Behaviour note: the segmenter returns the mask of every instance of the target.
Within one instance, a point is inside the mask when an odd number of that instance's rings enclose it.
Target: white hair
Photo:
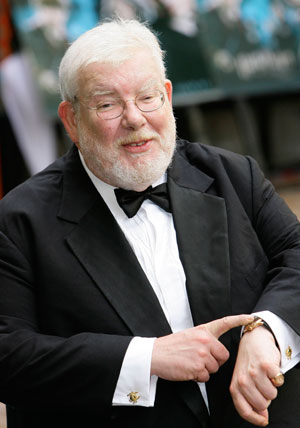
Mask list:
[[[161,72],[161,76],[164,81],[166,74],[164,60],[164,52],[161,48],[158,39],[154,33],[147,25],[136,20],[123,20],[119,18],[118,19],[102,23],[84,33],[70,45],[62,59],[59,69],[59,79],[61,96],[63,100],[67,100],[72,102],[77,94],[78,82],[78,75],[81,69],[92,63],[109,63],[117,65],[124,61],[133,57],[137,50],[144,50],[148,49],[149,53],[157,63]]]

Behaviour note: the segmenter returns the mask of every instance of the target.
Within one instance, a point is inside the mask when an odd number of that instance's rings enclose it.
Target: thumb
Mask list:
[[[228,316],[215,320],[204,325],[217,339],[222,335],[233,328],[246,325],[254,321],[254,316],[250,315],[240,314],[242,315],[238,315]]]

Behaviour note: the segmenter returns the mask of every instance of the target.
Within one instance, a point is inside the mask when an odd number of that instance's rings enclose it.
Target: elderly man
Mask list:
[[[291,396],[297,393],[296,370],[283,376],[299,362],[300,230],[298,221],[265,178],[253,159],[215,148],[176,139],[176,130],[172,107],[172,83],[166,78],[161,49],[154,34],[140,22],[119,20],[102,24],[84,34],[69,47],[59,68],[62,98],[58,113],[74,145],[67,154],[7,195],[0,203],[0,400],[7,404],[9,428],[80,428],[135,426],[164,428],[185,427],[219,428],[259,426],[299,427],[299,405],[292,415]]]

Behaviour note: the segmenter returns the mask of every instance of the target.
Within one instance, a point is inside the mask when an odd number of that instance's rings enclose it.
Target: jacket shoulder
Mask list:
[[[46,168],[32,176],[6,194],[0,202],[0,212],[4,209],[11,207],[15,209],[24,205],[24,201],[26,201],[26,206],[30,205],[33,200],[36,204],[39,200],[41,204],[47,200],[53,199],[53,198],[56,193],[61,191],[62,178],[68,166],[73,163],[72,159],[76,158],[76,150],[71,149],[48,166]]]
[[[184,140],[178,140],[177,150],[179,155],[184,156],[187,161],[200,169],[207,174],[216,179],[220,178],[221,179],[226,177],[234,184],[249,183],[249,181],[256,180],[263,182],[265,179],[264,173],[255,159],[250,156],[237,153],[218,147],[196,142],[192,143]]]
[[[191,142],[184,140],[178,140],[177,149],[178,153],[186,158],[190,163],[194,163],[198,165],[202,165],[203,167],[211,165],[212,166],[211,170],[215,166],[222,167],[226,170],[242,168],[249,166],[249,162],[256,161],[249,156],[241,154],[231,151],[215,146],[204,144],[200,142]]]
[[[275,192],[274,185],[266,178],[264,173],[255,159],[248,155],[239,154],[231,151],[214,146],[210,146],[202,143],[192,143],[182,140],[178,140],[178,154],[185,157],[188,162],[198,168],[206,174],[214,179],[215,183],[215,187],[218,195],[225,198],[237,196],[239,200],[247,211],[249,216],[252,216],[252,211],[254,204],[258,207],[262,206]]]

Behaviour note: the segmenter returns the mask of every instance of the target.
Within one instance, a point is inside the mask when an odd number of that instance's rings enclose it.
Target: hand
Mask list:
[[[234,404],[240,416],[252,424],[260,426],[267,426],[269,417],[267,410],[272,400],[276,399],[277,393],[277,388],[271,383],[271,378],[277,375],[280,371],[280,353],[275,343],[274,337],[265,327],[259,327],[254,330],[244,334],[241,340],[230,389]]]
[[[204,382],[208,381],[211,373],[217,372],[220,366],[226,362],[229,357],[229,352],[218,339],[223,334],[233,328],[247,324],[253,321],[254,317],[249,315],[237,315],[222,318],[217,320],[156,339],[154,343],[151,366],[151,373],[167,380],[179,381],[194,380],[200,382]]]

